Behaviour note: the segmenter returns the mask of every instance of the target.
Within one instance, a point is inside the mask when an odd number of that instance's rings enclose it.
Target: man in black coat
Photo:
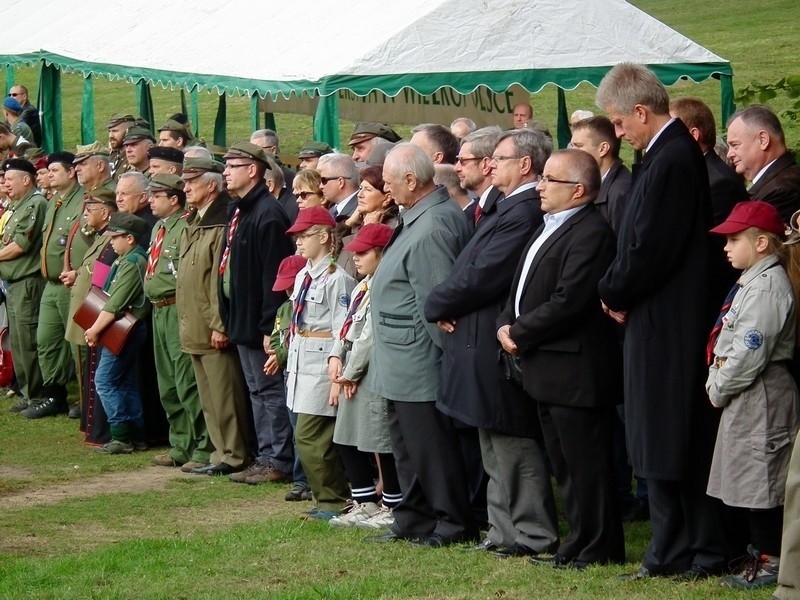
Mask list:
[[[489,128],[468,135],[460,149],[456,166],[462,187],[476,193],[481,211],[475,233],[456,261],[448,279],[433,288],[426,302],[425,317],[445,331],[437,408],[454,419],[478,430],[481,460],[489,479],[486,496],[490,528],[480,549],[497,551],[500,556],[532,555],[551,549],[558,539],[552,491],[540,444],[541,436],[535,405],[517,384],[505,378],[499,364],[499,346],[496,339],[496,320],[508,294],[519,255],[542,220],[538,194],[533,186],[552,148],[550,140],[541,132],[523,129],[505,133]],[[519,157],[494,163],[492,155]],[[473,473],[482,470],[480,464],[466,466]],[[492,185],[492,172],[497,172],[496,186]]]
[[[653,536],[639,571],[631,577],[683,574],[687,577],[706,577],[725,568],[718,514],[705,492],[711,456],[704,440],[715,435],[703,388],[705,376],[704,351],[709,328],[707,321],[708,233],[711,223],[708,175],[701,151],[683,123],[670,117],[668,92],[653,73],[641,65],[623,63],[613,68],[603,79],[597,93],[597,104],[607,113],[620,137],[624,137],[637,151],[646,151],[642,162],[634,167],[632,186],[619,232],[617,256],[598,287],[605,311],[618,322],[627,323],[624,346],[624,387],[628,448],[633,469],[648,481]]]
[[[624,561],[624,543],[621,520],[615,496],[612,454],[612,416],[620,392],[621,368],[614,324],[601,311],[596,285],[615,256],[615,236],[608,222],[591,204],[600,186],[600,173],[593,156],[573,148],[554,153],[546,163],[539,188],[544,221],[522,255],[506,307],[497,322],[497,336],[506,352],[521,356],[524,388],[537,404],[548,455],[564,499],[565,511],[570,530],[556,551],[554,565],[582,569],[590,565]]]
[[[751,198],[762,200],[774,205],[779,211],[784,222],[788,223],[792,214],[800,208],[800,167],[796,162],[794,156],[787,150],[783,129],[775,113],[766,106],[753,105],[735,112],[728,121],[728,157],[732,162],[737,172],[752,183],[748,191]]]

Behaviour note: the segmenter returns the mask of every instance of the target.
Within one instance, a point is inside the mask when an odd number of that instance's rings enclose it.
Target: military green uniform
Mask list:
[[[152,231],[148,265],[152,262],[160,230],[164,227],[164,237],[152,273],[149,268],[145,278],[145,293],[153,305],[153,329],[154,354],[160,399],[169,423],[170,458],[180,463],[192,461],[207,464],[213,448],[209,439],[201,406],[191,358],[181,350],[176,295],[176,280],[180,254],[180,240],[187,223],[180,210],[170,216],[157,222]]]
[[[6,284],[7,309],[10,333],[10,340],[15,372],[24,403],[38,397],[42,387],[42,378],[36,350],[36,333],[39,315],[39,307],[44,285],[40,272],[40,253],[42,245],[42,226],[48,202],[33,188],[26,196],[13,205],[13,213],[3,229],[2,247],[14,242],[25,252],[18,257],[10,260],[0,261],[0,277]]]
[[[28,141],[30,144],[35,145],[35,141],[32,130],[30,128],[21,118],[11,128],[11,132],[17,136],[21,137]]]
[[[115,150],[110,153],[109,158],[109,162],[112,174],[113,181],[117,182],[122,174],[131,170],[123,150]]]
[[[83,189],[76,184],[62,195],[56,195],[48,204],[44,222],[41,267],[42,275],[46,281],[40,306],[37,333],[38,357],[45,388],[43,392],[45,396],[60,395],[66,398],[66,386],[70,373],[70,346],[65,337],[66,327],[69,317],[70,291],[62,283],[59,277],[64,269],[64,262],[67,245],[76,227],[80,227],[80,218],[82,213]],[[76,254],[77,248],[72,248],[71,255]],[[48,390],[52,387],[58,390]]]

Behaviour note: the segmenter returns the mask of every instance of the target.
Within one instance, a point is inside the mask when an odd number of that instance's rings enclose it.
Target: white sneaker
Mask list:
[[[367,520],[381,511],[380,507],[376,504],[372,502],[359,503],[354,502],[350,510],[345,513],[333,518],[329,522],[330,526],[338,527],[357,526],[358,523]]]
[[[368,519],[359,521],[355,523],[356,527],[364,529],[371,529],[375,530],[389,528],[394,522],[393,514],[391,509],[387,507],[381,506],[378,512]]]

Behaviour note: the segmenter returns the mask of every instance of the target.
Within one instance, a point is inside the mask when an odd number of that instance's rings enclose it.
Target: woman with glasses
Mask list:
[[[316,170],[304,169],[298,172],[293,181],[293,194],[295,197],[298,205],[301,210],[314,206],[325,206],[322,194],[320,190],[321,184],[320,174]]]

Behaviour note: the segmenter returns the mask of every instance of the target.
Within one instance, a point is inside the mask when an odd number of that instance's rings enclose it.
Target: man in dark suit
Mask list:
[[[630,171],[624,166],[619,156],[621,141],[615,134],[614,126],[606,116],[595,116],[577,122],[572,127],[571,145],[574,148],[586,151],[594,157],[600,169],[601,177],[601,185],[594,203],[602,215],[608,220],[615,232],[618,231],[631,183]]]
[[[523,253],[506,306],[498,321],[497,337],[507,353],[521,356],[523,385],[527,393],[536,401],[548,454],[563,497],[570,532],[561,543],[554,558],[554,565],[582,569],[589,565],[624,561],[624,541],[620,516],[616,502],[612,460],[612,419],[622,377],[615,328],[601,310],[596,286],[615,256],[615,235],[605,218],[591,205],[600,187],[600,173],[593,156],[572,148],[554,153],[546,164],[538,188],[545,220]]]
[[[484,550],[495,550],[500,557],[533,555],[553,548],[558,538],[552,491],[541,447],[541,435],[535,405],[517,384],[505,378],[498,361],[499,347],[496,338],[496,320],[508,294],[518,258],[542,219],[537,190],[526,185],[536,180],[551,150],[551,141],[541,132],[522,129],[502,134],[498,128],[487,128],[468,135],[460,149],[457,166],[462,186],[476,193],[484,204],[476,231],[454,265],[449,277],[432,290],[425,304],[425,317],[445,332],[437,409],[461,423],[476,429],[480,441],[477,465],[466,464],[470,479],[484,469],[489,476],[487,492],[489,530],[486,539],[478,547]],[[501,161],[509,168],[496,187],[492,186],[493,155],[517,155],[518,159]]]
[[[626,428],[630,458],[635,471],[648,480],[652,538],[640,568],[631,578],[681,574],[687,578],[707,577],[722,571],[726,565],[717,510],[705,492],[711,457],[705,440],[714,438],[713,419],[703,393],[707,331],[708,231],[712,222],[707,172],[702,153],[682,122],[670,118],[668,93],[655,74],[639,64],[623,63],[612,68],[599,85],[596,101],[614,123],[618,137],[624,137],[637,151],[645,151],[643,162],[634,167],[632,186],[619,232],[617,255],[598,287],[605,311],[619,323],[627,323],[624,345],[624,394],[626,405]]]
[[[319,158],[317,169],[321,177],[321,191],[326,202],[331,205],[329,211],[337,222],[345,221],[352,215],[358,205],[357,197],[360,181],[359,170],[352,158],[343,154],[325,154]]]
[[[748,191],[751,198],[767,201],[778,209],[784,222],[788,223],[792,214],[800,208],[800,167],[786,147],[784,132],[775,113],[766,106],[753,105],[735,112],[728,121],[728,156],[737,172],[752,183]]]

